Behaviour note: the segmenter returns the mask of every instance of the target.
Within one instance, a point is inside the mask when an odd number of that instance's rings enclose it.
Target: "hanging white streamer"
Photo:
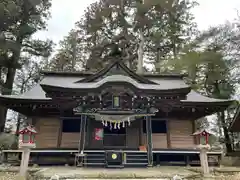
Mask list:
[[[125,122],[123,120],[122,125],[123,129],[125,126]]]
[[[105,126],[107,127],[108,126],[108,122],[106,120],[105,122]]]
[[[118,122],[118,129],[120,129],[120,122]]]
[[[130,118],[128,118],[128,124],[130,127],[131,123]]]

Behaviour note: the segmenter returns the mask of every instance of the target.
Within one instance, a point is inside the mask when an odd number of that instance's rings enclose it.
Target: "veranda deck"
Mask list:
[[[153,152],[154,164],[155,166],[162,165],[174,165],[195,166],[200,166],[199,156],[200,152],[197,150],[191,149],[193,150],[181,149],[154,149]],[[70,165],[74,165],[74,159],[78,153],[79,153],[77,149],[31,149],[31,157],[30,164],[47,165],[63,165],[67,164]],[[110,150],[105,150],[101,149],[97,150],[90,149],[82,151],[86,156],[83,165],[88,167],[93,166],[104,166],[105,162],[105,153]],[[147,165],[147,159],[145,159],[147,155],[147,151],[131,150],[121,150],[125,155],[125,159],[126,165],[131,165],[134,167],[138,165]],[[20,162],[22,150],[3,150],[2,152],[3,162],[8,163],[12,163],[17,165]],[[223,151],[210,151],[206,154],[208,154],[209,160],[210,165],[218,166],[220,162]],[[15,156],[15,162],[11,161],[11,156]]]

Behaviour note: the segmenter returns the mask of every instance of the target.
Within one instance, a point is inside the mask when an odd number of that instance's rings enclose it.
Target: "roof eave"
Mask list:
[[[45,76],[61,76],[76,77],[80,77],[78,76],[87,77],[93,75],[93,73],[91,72],[68,72],[58,71],[60,72],[54,71],[41,71],[41,75],[42,74]]]
[[[45,84],[41,84],[42,89],[47,93],[53,91],[53,92],[57,91],[64,92],[70,92],[68,93],[75,92],[73,93],[79,92],[83,92],[88,93],[92,90],[94,93],[97,90],[101,89],[103,85],[100,86],[96,88],[74,88],[70,87],[54,86]],[[139,89],[133,85],[131,83],[130,85],[134,88],[147,93],[162,94],[188,94],[191,90],[191,88],[189,87],[173,89],[165,89],[161,90],[151,89]]]
[[[30,98],[32,97],[26,98],[28,97],[24,98],[10,97],[8,97],[0,96],[0,103],[4,103],[8,102],[8,103],[12,101],[13,102],[19,103],[24,102],[24,103],[29,102],[37,102],[41,103],[50,102],[53,100],[50,98]]]
[[[183,103],[185,105],[192,105],[199,106],[197,105],[202,106],[207,104],[210,105],[214,105],[223,106],[221,105],[225,106],[229,106],[236,101],[232,100],[220,101],[215,100],[217,101],[212,100],[214,101],[200,101],[202,102],[198,101],[182,100],[181,99],[181,103]]]

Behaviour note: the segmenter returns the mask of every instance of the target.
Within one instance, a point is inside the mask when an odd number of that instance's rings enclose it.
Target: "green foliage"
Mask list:
[[[51,40],[44,41],[33,39],[33,36],[37,31],[46,29],[46,21],[50,16],[49,9],[51,5],[50,0],[19,0],[15,1],[9,0],[4,0],[0,2],[0,48],[0,86],[1,94],[7,95],[12,94],[15,77],[17,70],[21,71],[22,66],[24,68],[25,64],[32,63],[33,59],[40,56],[44,57],[48,57],[51,53],[53,44]],[[3,131],[3,126],[4,128],[6,110],[2,108],[0,110],[0,131]]]
[[[177,53],[181,47],[190,36],[195,28],[195,24],[193,22],[193,17],[190,10],[197,4],[192,1],[181,0],[177,1],[161,1],[149,0],[145,1],[137,0],[116,0],[112,1],[106,0],[101,0],[88,7],[83,16],[76,24],[76,28],[70,32],[68,36],[64,38],[64,40],[60,42],[60,48],[57,52],[56,56],[52,59],[52,65],[53,69],[58,70],[68,71],[72,69],[85,69],[94,71],[103,68],[105,64],[109,63],[110,59],[109,54],[113,45],[118,44],[122,52],[122,61],[125,61],[129,65],[131,69],[135,70],[138,57],[138,49],[140,40],[140,34],[143,33],[145,38],[144,45],[144,58],[154,63],[160,61],[163,57],[170,56]],[[75,58],[76,63],[73,63],[73,47],[76,47],[75,52],[77,51]],[[73,36],[72,32],[74,32],[78,35]],[[73,64],[76,66],[73,68]]]
[[[65,40],[60,41],[59,46],[60,44],[60,48],[53,58],[50,63],[50,69],[56,71],[74,71],[78,69],[78,70],[83,68],[85,64],[84,63],[84,57],[85,59],[83,48],[81,43],[81,39],[79,39],[79,32],[73,30],[69,33],[70,34],[63,39]]]
[[[49,56],[52,49],[52,42],[50,41],[44,42],[39,40],[35,40],[30,37],[39,30],[42,30],[46,28],[46,21],[49,17],[49,9],[51,5],[50,1],[46,0],[33,1],[31,0],[21,0],[13,2],[9,1],[7,3],[2,1],[2,7],[4,11],[9,12],[9,15],[3,14],[0,18],[3,20],[5,28],[1,30],[0,47],[0,69],[1,69],[0,73],[6,73],[10,75],[10,78],[5,81],[2,85],[2,94],[11,94],[16,69],[20,69],[22,64],[21,57],[28,56]],[[12,14],[14,17],[9,16]],[[13,11],[16,13],[11,13]],[[3,74],[0,75],[3,76]]]
[[[16,136],[14,134],[6,133],[1,133],[0,136],[0,150],[7,149],[11,149],[14,144],[16,144]]]
[[[240,30],[234,25],[226,24],[211,28],[207,31],[201,33],[193,40],[189,42],[175,58],[169,58],[164,62],[164,66],[161,67],[162,71],[173,72],[180,72],[189,74],[187,81],[195,90],[207,96],[219,99],[231,99],[235,94],[240,78],[238,69],[240,64],[239,51],[239,46],[237,45],[240,39]],[[216,122],[214,126],[215,130],[224,140],[228,151],[231,151],[232,135],[229,131],[230,123],[231,125],[233,111],[236,107],[236,105],[232,105],[226,112],[221,112],[217,114]]]
[[[208,32],[204,32],[201,34],[194,40],[183,48],[182,53],[180,54],[174,59],[169,58],[166,64],[163,69],[163,71],[168,71],[188,73],[189,75],[188,79],[188,83],[192,85],[194,89],[203,93],[209,96],[222,99],[226,99],[230,98],[235,94],[236,86],[239,81],[239,76],[234,75],[236,70],[237,65],[239,65],[239,62],[237,62],[233,55],[229,56],[226,50],[230,47],[226,47],[226,43],[230,45],[231,42],[226,42],[227,39],[229,39],[228,34],[221,34],[224,29],[218,28],[211,28]],[[230,27],[225,26],[226,29]]]

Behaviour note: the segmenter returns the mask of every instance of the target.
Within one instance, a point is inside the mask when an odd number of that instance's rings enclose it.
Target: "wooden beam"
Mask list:
[[[153,150],[152,145],[152,123],[151,116],[147,116],[146,119],[146,126],[147,142],[147,150],[148,162],[148,166],[153,166],[153,155],[152,148]]]
[[[167,148],[170,149],[171,148],[171,144],[170,133],[170,119],[167,119],[166,122],[167,136]]]

